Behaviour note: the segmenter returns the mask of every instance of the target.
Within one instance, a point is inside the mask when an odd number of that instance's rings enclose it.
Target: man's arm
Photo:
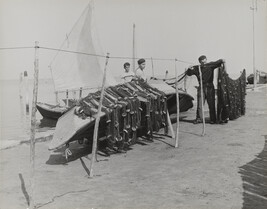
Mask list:
[[[196,71],[198,66],[192,66],[188,68],[186,72],[186,75],[190,76],[195,75],[196,75]]]
[[[213,69],[215,69],[219,67],[224,63],[226,62],[222,59],[220,59],[214,62],[210,62],[205,65],[208,66],[212,68]]]

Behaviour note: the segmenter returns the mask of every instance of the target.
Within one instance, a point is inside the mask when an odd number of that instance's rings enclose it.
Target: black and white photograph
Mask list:
[[[267,209],[267,0],[0,0],[0,186],[0,209]]]

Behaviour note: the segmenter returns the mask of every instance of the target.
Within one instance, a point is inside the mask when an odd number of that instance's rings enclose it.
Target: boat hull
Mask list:
[[[67,112],[68,108],[64,107],[61,107],[57,105],[52,105],[44,103],[38,102],[37,102],[36,106],[38,111],[39,111],[41,115],[45,118],[57,120],[59,118],[66,112]]]
[[[77,105],[69,109],[63,116],[61,116],[58,120],[53,138],[49,146],[49,150],[54,150],[58,149],[67,144],[73,141],[80,140],[85,139],[83,138],[92,139],[93,137],[93,133],[96,115],[91,115],[85,118],[80,116],[76,114],[79,109]],[[167,107],[169,110],[170,114],[177,112],[176,107],[176,91],[165,83],[161,85],[163,90],[168,90],[168,94],[164,94],[167,96]],[[193,106],[192,100],[194,99],[190,95],[185,92],[179,90],[179,96],[181,103],[180,111],[186,111]],[[105,113],[101,112],[99,129],[98,133],[99,133],[98,138],[105,136],[105,134],[107,117]],[[141,119],[146,117],[146,101],[142,101],[141,98],[139,100],[142,108]],[[145,119],[141,123],[140,127],[138,129],[142,132],[146,125]]]

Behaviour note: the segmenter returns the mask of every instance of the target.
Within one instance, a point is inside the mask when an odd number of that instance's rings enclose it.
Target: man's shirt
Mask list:
[[[121,76],[121,78],[124,82],[128,82],[132,80],[134,77],[135,76],[133,72],[131,71],[127,72],[123,72],[125,73]]]
[[[214,71],[216,68],[220,67],[223,62],[223,60],[221,59],[214,62],[211,62],[201,65],[202,79],[203,84],[211,84],[213,83]],[[197,78],[198,82],[200,82],[199,65],[197,65],[188,69],[186,74],[190,76],[193,75],[195,75]]]
[[[142,70],[139,68],[137,69],[135,74],[137,78],[142,79],[145,81],[147,81],[147,77],[144,71],[145,70]]]

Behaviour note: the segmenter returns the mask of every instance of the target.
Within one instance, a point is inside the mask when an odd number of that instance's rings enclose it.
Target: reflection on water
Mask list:
[[[33,81],[29,79],[29,106],[30,104],[29,112],[26,112],[25,92],[25,88],[23,88],[18,80],[0,80],[0,99],[1,97],[0,106],[1,114],[0,129],[1,127],[0,149],[14,145],[19,144],[20,141],[24,141],[29,139],[30,135],[31,121],[31,113]],[[55,100],[53,92],[53,84],[51,80],[39,80],[37,101],[41,102],[45,102],[53,104],[54,100]],[[37,110],[36,117],[36,133],[38,137],[45,136],[55,129],[55,121],[43,121],[41,116]]]
[[[23,99],[23,97],[20,97],[20,124],[23,129],[28,136],[30,132],[30,116],[29,112],[26,111],[26,104]]]

